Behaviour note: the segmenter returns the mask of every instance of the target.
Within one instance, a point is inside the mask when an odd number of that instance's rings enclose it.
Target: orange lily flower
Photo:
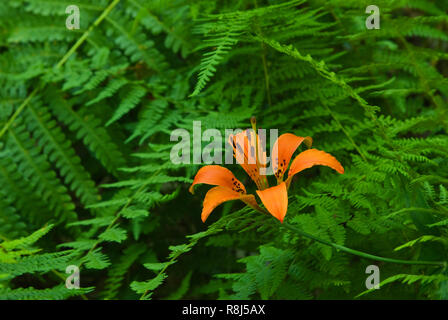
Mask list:
[[[258,135],[254,139],[253,135],[256,131],[255,118],[251,118],[253,131],[247,130],[229,137],[229,142],[233,148],[233,156],[259,188],[255,191],[266,209],[261,208],[253,194],[247,194],[245,187],[234,175],[231,171],[224,167],[217,165],[209,165],[202,167],[197,173],[188,191],[194,194],[194,186],[198,184],[216,185],[206,193],[203,203],[201,218],[204,223],[214,208],[227,201],[234,200],[240,200],[254,209],[263,213],[269,213],[282,222],[287,212],[288,202],[287,190],[294,175],[315,165],[322,165],[327,166],[342,174],[345,168],[331,155],[323,151],[315,149],[309,149],[296,156],[289,168],[287,179],[283,182],[283,177],[289,165],[292,156],[303,141],[310,148],[312,143],[312,137],[300,137],[290,133],[282,134],[274,144],[272,154],[277,156],[272,161],[272,166],[277,182],[277,186],[269,187],[267,176],[262,174],[261,170],[266,168],[266,154],[261,147]]]

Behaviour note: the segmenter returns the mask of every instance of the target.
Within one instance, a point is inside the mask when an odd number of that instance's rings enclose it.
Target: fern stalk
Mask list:
[[[311,239],[325,245],[330,246],[336,249],[364,258],[372,260],[394,263],[400,264],[413,265],[430,265],[439,266],[445,268],[447,267],[447,262],[439,261],[426,261],[410,260],[406,260],[396,259],[378,256],[370,254],[357,250],[353,249],[328,241],[319,238],[313,235],[307,233],[303,231],[298,228],[286,223],[282,224],[278,223],[282,226],[298,234]]]
[[[58,69],[64,65],[65,63],[72,55],[84,42],[95,27],[99,25],[110,12],[121,0],[114,0],[103,12],[100,16],[78,40],[63,57],[57,64],[54,68]],[[20,114],[32,99],[36,95],[39,90],[43,88],[42,84],[35,88],[19,107],[11,117],[5,125],[0,132],[0,140],[4,134],[8,129],[14,121]]]

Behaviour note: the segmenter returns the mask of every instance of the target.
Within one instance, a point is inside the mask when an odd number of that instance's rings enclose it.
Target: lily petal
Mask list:
[[[203,208],[201,216],[202,221],[205,222],[209,215],[216,207],[225,202],[233,200],[240,200],[251,206],[258,206],[255,199],[254,195],[250,194],[248,195],[239,193],[227,188],[228,187],[217,186],[209,190],[205,196],[203,203]]]
[[[233,149],[234,153],[234,157],[236,160],[256,184],[259,189],[262,189],[267,186],[267,181],[266,176],[260,174],[260,169],[266,167],[266,152],[263,152],[263,147],[258,135],[256,135],[257,143],[255,143],[255,134],[252,130],[248,129],[235,135],[229,135],[229,142]],[[258,155],[255,154],[256,146],[258,146]]]
[[[301,137],[290,133],[286,133],[281,135],[274,144],[272,156],[273,160],[273,170],[278,182],[283,181],[283,176],[287,169],[292,156],[303,141],[310,148],[312,144],[312,137]]]
[[[308,149],[297,156],[293,161],[290,168],[288,174],[287,185],[288,187],[293,176],[298,173],[302,171],[315,165],[322,165],[327,166],[333,169],[342,174],[344,173],[344,169],[337,159],[330,154],[316,149]]]
[[[288,202],[287,190],[285,182],[281,182],[279,185],[262,190],[258,190],[256,191],[262,202],[271,215],[272,215],[276,218],[282,222],[287,212]]]
[[[201,168],[197,173],[192,184],[189,189],[189,190],[193,195],[194,191],[194,185],[202,183],[212,185],[216,185],[226,187],[234,192],[246,194],[245,186],[238,180],[230,170],[224,167],[217,165],[209,165]]]

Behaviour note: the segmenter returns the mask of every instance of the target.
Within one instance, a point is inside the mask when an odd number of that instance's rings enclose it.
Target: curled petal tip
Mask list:
[[[288,174],[288,178],[289,180],[296,174],[308,168],[312,167],[316,165],[320,165],[327,166],[342,174],[344,173],[344,169],[336,158],[330,154],[320,150],[314,149],[309,149],[299,154],[293,161],[290,167]]]
[[[216,185],[226,187],[232,190],[245,193],[246,191],[244,185],[238,180],[236,178],[230,170],[224,167],[217,165],[208,165],[203,167],[197,172],[192,184],[189,189],[190,193],[194,194],[194,186],[198,184],[203,184]]]

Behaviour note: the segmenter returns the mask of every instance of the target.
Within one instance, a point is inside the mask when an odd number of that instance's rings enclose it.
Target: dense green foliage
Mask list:
[[[290,1],[258,0],[220,1],[200,0],[0,0],[0,242],[0,299],[63,299],[71,297],[90,299],[235,299],[350,299],[364,293],[360,298],[448,299],[448,105],[448,2],[435,0],[306,0]],[[342,176],[323,166],[300,172],[290,190],[288,212],[284,224],[233,201],[216,208],[204,225],[200,218],[202,198],[208,187],[198,187],[194,197],[187,190],[200,165],[172,163],[170,133],[178,127],[192,131],[193,121],[201,121],[203,129],[248,128],[250,116],[256,116],[260,127],[314,137],[314,146],[333,154],[346,168]],[[441,261],[435,264],[405,264],[372,260],[337,249],[338,245],[391,259]],[[376,264],[381,270],[382,289],[365,292],[366,266]],[[66,267],[73,264],[81,267],[81,290],[65,289]],[[365,8],[372,3],[381,9],[381,29],[367,30]],[[65,27],[67,5],[79,5],[82,27],[71,31]],[[232,171],[248,187],[250,180],[242,169],[231,164]],[[324,241],[316,241],[302,232]]]

